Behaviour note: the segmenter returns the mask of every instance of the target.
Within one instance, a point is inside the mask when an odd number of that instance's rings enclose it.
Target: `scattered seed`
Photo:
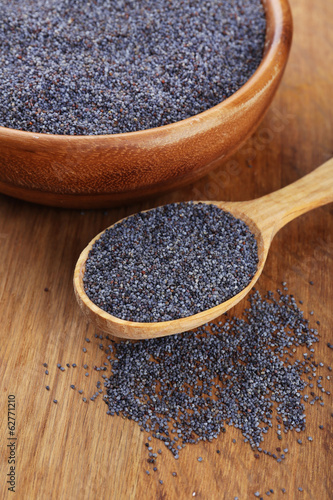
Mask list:
[[[274,458],[280,463],[284,458],[261,448],[261,441],[272,425],[271,407],[276,406],[278,436],[292,428],[298,433],[305,430],[305,415],[303,401],[308,400],[302,394],[306,384],[300,376],[304,373],[316,378],[318,388],[325,377],[316,375],[316,368],[325,366],[308,357],[292,360],[294,347],[303,346],[312,351],[312,345],[318,341],[318,333],[310,327],[292,296],[279,293],[277,298],[269,291],[264,299],[257,291],[250,296],[250,308],[246,310],[243,318],[225,318],[217,324],[206,325],[194,331],[160,339],[152,339],[133,343],[125,341],[108,346],[112,355],[108,356],[112,376],[103,375],[106,392],[104,399],[108,406],[108,415],[121,415],[137,422],[142,429],[163,442],[177,459],[179,451],[188,443],[195,443],[201,440],[211,441],[222,432],[226,432],[226,423],[240,429],[246,441],[255,449]],[[148,462],[154,464],[157,456],[150,444],[152,437],[148,436],[146,445],[149,452]],[[279,332],[278,337],[269,328],[272,323]],[[265,495],[273,494],[275,490],[269,489]],[[319,396],[310,393],[316,402]],[[281,448],[276,446],[276,451],[280,454]],[[98,392],[90,399],[95,401]],[[217,394],[217,401],[210,396]],[[241,405],[237,404],[240,393]],[[203,457],[197,457],[199,462],[203,461]],[[298,444],[302,444],[302,439],[297,439]],[[307,441],[314,441],[309,435]],[[282,450],[288,454],[288,447]]]
[[[250,308],[245,311],[244,319],[224,317],[226,321],[199,328],[195,331],[157,339],[152,339],[131,343],[126,341],[111,345],[114,357],[109,359],[112,376],[105,379],[106,395],[104,399],[108,406],[110,414],[120,414],[135,421],[149,433],[155,435],[178,458],[180,444],[195,443],[203,439],[213,440],[225,428],[224,421],[239,428],[250,445],[258,448],[271,423],[271,408],[277,400],[278,417],[282,419],[285,432],[292,428],[299,432],[305,430],[305,417],[301,391],[307,386],[301,377],[302,372],[299,360],[281,360],[281,354],[292,351],[294,345],[304,345],[309,348],[318,341],[317,331],[311,329],[292,296],[279,293],[277,300],[270,291],[263,300],[258,291],[250,296]],[[182,443],[171,439],[171,424]],[[279,336],[274,335],[271,329],[272,322],[279,331]],[[265,449],[264,452],[278,461],[283,460]],[[303,366],[315,370],[312,360]],[[213,390],[219,396],[216,400],[210,397]],[[242,394],[241,403],[236,405],[240,394]],[[158,394],[154,391],[158,384]],[[202,408],[203,397],[206,404]]]

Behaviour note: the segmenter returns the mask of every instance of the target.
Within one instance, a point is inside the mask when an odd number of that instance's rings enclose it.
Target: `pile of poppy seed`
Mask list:
[[[309,322],[298,307],[294,297],[278,290],[277,299],[271,291],[263,299],[257,290],[251,295],[249,307],[242,318],[226,318],[217,324],[206,325],[194,331],[172,336],[135,342],[125,341],[109,346],[111,353],[108,357],[112,372],[109,378],[104,374],[106,392],[104,399],[108,406],[108,415],[120,415],[134,421],[146,432],[163,442],[177,460],[180,451],[187,443],[193,444],[202,440],[212,441],[229,426],[237,427],[254,450],[268,454],[281,463],[288,450],[278,456],[262,448],[265,435],[273,425],[276,417],[278,439],[282,439],[282,434],[294,429],[297,433],[305,430],[306,416],[304,403],[324,405],[323,396],[317,396],[312,390],[318,364],[314,359],[314,344],[318,342],[318,332],[309,326]],[[315,378],[320,393],[331,394],[323,386],[323,376]],[[149,444],[149,462],[155,463],[157,455]],[[308,384],[311,396],[302,393]],[[303,351],[296,354],[297,348]]]
[[[219,103],[237,91],[257,69],[263,54],[266,26],[264,9],[260,0],[144,0],[137,2],[130,0],[24,0],[17,2],[7,0],[0,2],[0,57],[1,67],[0,90],[1,95],[0,114],[0,125],[12,128],[36,132],[63,134],[109,134],[136,131],[172,123],[197,114]]]
[[[103,343],[103,335],[95,333],[99,350],[105,353],[105,361],[99,366],[94,365],[94,370],[101,372],[104,380],[104,392],[100,379],[96,383],[97,391],[89,397],[82,386],[82,377],[76,369],[81,363],[56,364],[60,372],[66,372],[70,379],[70,389],[79,394],[85,404],[101,396],[103,391],[108,415],[117,415],[134,421],[149,434],[146,440],[149,468],[145,473],[158,472],[157,461],[165,446],[178,460],[181,450],[188,444],[194,444],[202,440],[212,442],[221,432],[225,434],[228,426],[235,426],[243,435],[243,440],[253,448],[255,458],[260,458],[261,453],[271,457],[279,464],[286,459],[289,451],[282,436],[290,431],[295,431],[299,446],[313,442],[312,436],[304,433],[306,426],[306,404],[325,406],[325,399],[331,395],[328,386],[331,376],[323,374],[324,369],[332,373],[332,367],[316,360],[314,356],[314,344],[320,340],[317,330],[312,328],[292,295],[286,294],[287,284],[283,281],[283,292],[278,290],[276,295],[269,291],[264,298],[256,291],[249,296],[250,306],[241,317],[230,317],[226,313],[218,323],[213,323],[187,333],[163,338],[133,342],[128,341],[114,342],[107,336],[108,346]],[[273,452],[264,448],[264,435],[275,431],[280,442]],[[82,361],[85,377],[89,376],[89,366]],[[254,497],[263,500],[263,494],[255,490]],[[54,395],[55,389],[47,385],[46,389]],[[265,492],[267,497],[275,491],[271,488]],[[88,348],[82,347],[83,356],[87,356]],[[80,380],[78,387],[73,383],[76,379]],[[287,493],[286,488],[280,488],[283,494]],[[333,344],[327,343],[328,348],[333,349]],[[91,345],[91,340],[86,338],[87,345]],[[199,456],[197,462],[203,462],[203,458]],[[49,370],[45,369],[45,375],[49,376]],[[324,430],[324,426],[319,424],[319,429]],[[297,491],[302,492],[303,488],[299,486]],[[100,353],[97,358],[101,361]]]
[[[126,320],[141,322],[152,322],[172,320],[192,315],[220,304],[237,294],[247,286],[256,272],[258,263],[257,242],[246,223],[214,205],[209,204],[188,202],[171,204],[134,215],[116,224],[104,232],[94,244],[87,258],[83,281],[86,294],[97,306],[116,317]]]

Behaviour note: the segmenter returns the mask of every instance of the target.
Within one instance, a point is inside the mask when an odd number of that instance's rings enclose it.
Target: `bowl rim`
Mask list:
[[[245,101],[244,97],[248,96],[250,91],[256,88],[273,61],[281,59],[285,61],[288,57],[292,36],[292,18],[291,11],[288,0],[261,0],[265,10],[266,20],[266,28],[264,52],[261,62],[255,71],[247,81],[239,89],[226,99],[214,106],[202,112],[179,121],[158,127],[129,132],[112,134],[80,135],[53,134],[37,132],[27,131],[0,126],[0,138],[5,136],[14,139],[42,138],[51,143],[54,141],[60,141],[64,143],[86,141],[102,141],[116,139],[129,139],[148,138],[155,135],[160,132],[164,133],[181,129],[196,122],[208,119],[217,112],[220,113],[223,109],[234,105],[239,101]],[[281,45],[285,45],[285,51],[281,53]]]

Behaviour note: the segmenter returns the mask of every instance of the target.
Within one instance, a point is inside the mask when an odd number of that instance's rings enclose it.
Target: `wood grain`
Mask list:
[[[1,339],[0,350],[0,434],[1,438],[0,469],[0,499],[103,499],[108,500],[175,499],[233,500],[236,495],[241,500],[252,499],[258,489],[263,495],[270,488],[274,489],[273,499],[331,500],[332,496],[332,396],[323,395],[325,406],[307,406],[307,425],[302,445],[297,445],[295,433],[289,433],[282,442],[290,451],[281,465],[266,455],[256,459],[237,431],[230,427],[217,441],[184,448],[177,462],[165,450],[157,463],[158,472],[146,475],[147,464],[146,437],[133,422],[107,416],[104,401],[83,403],[80,397],[91,394],[100,376],[91,367],[103,361],[105,354],[99,348],[94,329],[88,325],[75,300],[72,284],[74,265],[81,251],[96,234],[119,219],[134,212],[170,202],[193,199],[242,201],[265,195],[295,181],[332,157],[333,118],[330,103],[333,80],[332,30],[333,4],[324,0],[291,0],[295,28],[292,52],[282,84],[268,113],[255,135],[225,164],[191,186],[130,207],[107,211],[78,211],[43,207],[0,196],[0,237],[1,253],[0,274]],[[320,320],[320,342],[316,348],[316,358],[326,364],[317,370],[325,377],[329,374],[326,363],[333,366],[332,351],[326,344],[332,341],[333,320],[332,251],[333,225],[332,204],[317,209],[291,222],[275,236],[258,287],[263,291],[276,289],[283,280],[288,281],[289,291],[302,300],[305,313],[314,310],[313,322]],[[7,394],[15,394],[17,402],[17,492],[13,494],[7,491]],[[265,447],[273,449],[281,444],[273,431],[265,437]],[[61,373],[56,367],[57,362],[76,362],[78,366]],[[72,383],[85,390],[82,396],[68,387]],[[90,376],[85,378],[83,363],[88,363]],[[48,363],[50,375],[44,375],[43,361]],[[234,310],[239,315],[245,305],[242,301]],[[332,392],[332,382],[326,379],[324,387]],[[84,342],[86,335],[92,339],[91,345]],[[313,437],[312,444],[304,438],[309,435]],[[281,492],[282,486],[288,491],[284,496]],[[47,383],[51,391],[44,390]]]
[[[253,133],[267,110],[279,85],[288,57],[292,35],[292,22],[287,0],[264,0],[267,20],[267,33],[264,57],[256,72],[237,92],[223,102],[206,111],[188,119],[165,126],[132,133],[92,136],[66,136],[26,132],[0,127],[0,192],[30,201],[73,208],[93,208],[109,206],[117,206],[192,182],[213,168],[215,162],[228,157]]]

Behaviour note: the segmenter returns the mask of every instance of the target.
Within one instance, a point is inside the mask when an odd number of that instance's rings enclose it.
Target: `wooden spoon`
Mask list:
[[[110,333],[112,336],[131,339],[139,339],[159,337],[182,332],[190,330],[216,318],[238,303],[251,289],[255,284],[263,269],[271,242],[277,231],[290,221],[308,211],[333,201],[333,158],[312,172],[294,183],[275,192],[254,200],[242,202],[204,202],[209,204],[213,204],[231,213],[246,222],[257,239],[259,262],[257,272],[247,287],[233,297],[217,306],[191,316],[170,321],[149,323],[133,322],[120,319],[102,310],[89,299],[84,290],[83,281],[86,260],[94,242],[100,237],[102,233],[97,235],[82,252],[77,262],[74,274],[74,286],[76,297],[80,306],[91,322],[103,331]]]

